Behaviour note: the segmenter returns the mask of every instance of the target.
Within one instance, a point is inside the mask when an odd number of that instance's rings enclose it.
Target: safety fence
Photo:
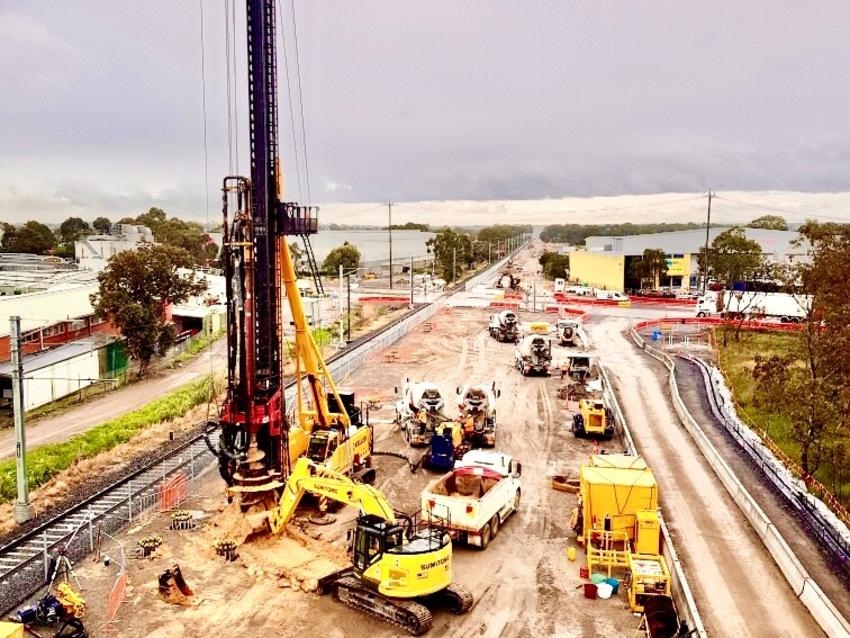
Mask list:
[[[689,412],[680,395],[675,376],[675,362],[671,357],[649,345],[636,330],[632,328],[631,335],[636,344],[651,356],[661,362],[669,371],[668,383],[674,408],[678,416],[714,472],[760,538],[776,564],[799,599],[804,604],[823,631],[830,637],[850,636],[850,626],[812,578],[768,517],[722,457],[704,431]]]
[[[667,562],[670,575],[671,594],[679,615],[700,638],[706,638],[707,634],[681,562],[675,549],[671,534],[662,515],[658,512],[661,534],[660,552]],[[626,450],[629,454],[637,455],[638,451],[624,415],[611,383],[605,367],[601,365],[597,365],[603,385],[603,394],[606,404],[610,406],[614,415],[615,427],[625,445]]]
[[[744,330],[761,332],[766,331],[781,331],[792,332],[804,329],[805,325],[800,323],[783,323],[766,321],[746,320],[742,322],[713,317],[670,317],[664,318],[647,320],[636,323],[633,329],[640,331],[650,327],[661,325],[685,324],[710,327],[725,326],[740,328]]]
[[[843,571],[846,577],[850,577],[850,514],[828,489],[804,471],[778,447],[774,441],[762,430],[743,422],[737,414],[732,393],[726,385],[721,370],[695,358],[685,357],[700,369],[711,409],[717,419],[738,444],[758,466],[791,506],[796,509],[813,534],[832,553],[834,569]]]
[[[105,620],[108,625],[113,622],[117,614],[119,608],[125,597],[127,581],[127,574],[126,567],[120,571],[110,592],[108,598]]]

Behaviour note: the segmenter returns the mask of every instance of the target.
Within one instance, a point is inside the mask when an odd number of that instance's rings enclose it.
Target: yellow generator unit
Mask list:
[[[658,596],[670,597],[670,573],[662,556],[636,553],[628,555],[628,569],[630,574],[629,595],[629,601],[631,609],[636,612],[643,612],[646,601],[649,597]]]

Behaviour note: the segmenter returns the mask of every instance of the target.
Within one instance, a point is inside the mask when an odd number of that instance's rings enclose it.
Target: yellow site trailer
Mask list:
[[[0,638],[23,638],[24,634],[24,625],[22,624],[10,622],[0,621]]]
[[[649,510],[655,512],[658,504],[658,488],[653,472],[640,457],[621,455],[592,455],[589,464],[580,466],[580,517],[583,523],[580,536],[585,543],[592,534],[606,531],[626,534],[629,540],[633,542],[638,512]]]

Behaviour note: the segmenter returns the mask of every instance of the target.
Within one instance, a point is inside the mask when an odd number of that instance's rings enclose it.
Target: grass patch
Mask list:
[[[172,358],[169,363],[171,367],[189,362],[200,353],[205,350],[214,342],[226,334],[226,329],[223,328],[211,334],[204,333],[200,336],[192,340],[184,350]]]
[[[38,488],[50,479],[79,460],[92,457],[128,441],[141,430],[154,424],[182,417],[194,407],[207,401],[211,390],[211,376],[206,376],[200,380],[181,387],[138,409],[110,420],[75,436],[64,442],[39,446],[27,454],[27,473],[30,490]],[[15,458],[0,461],[0,502],[11,502],[16,496]]]
[[[802,338],[800,334],[776,332],[766,332],[762,333],[743,331],[739,342],[730,337],[727,347],[723,347],[721,337],[717,339],[719,359],[718,363],[729,386],[733,391],[738,413],[742,420],[763,429],[782,451],[796,462],[800,463],[800,447],[790,436],[791,420],[782,413],[765,406],[756,406],[753,401],[753,395],[755,384],[752,374],[756,353],[764,356],[777,355],[786,355],[793,350],[796,340]],[[845,502],[846,485],[836,484],[835,470],[828,458],[824,458],[814,475],[817,480],[831,488],[841,501]]]

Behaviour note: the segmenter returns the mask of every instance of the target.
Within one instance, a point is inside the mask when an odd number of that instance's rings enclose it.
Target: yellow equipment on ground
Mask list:
[[[657,510],[658,487],[652,472],[641,457],[623,455],[591,455],[589,463],[580,467],[579,507],[577,512],[574,529],[578,535],[578,541],[586,545],[589,569],[607,568],[609,575],[612,568],[627,568],[627,556],[638,546],[647,554],[657,554],[659,550]]]
[[[573,432],[576,437],[600,438],[606,440],[612,439],[614,434],[614,423],[612,411],[606,407],[604,401],[598,398],[583,398],[578,401],[578,410],[573,417]]]
[[[24,625],[19,623],[0,621],[0,638],[23,638],[24,634]]]
[[[452,583],[452,545],[446,526],[437,521],[403,516],[401,524],[397,521],[395,512],[381,491],[371,486],[355,482],[345,475],[303,457],[297,460],[283,491],[278,506],[269,511],[269,523],[273,532],[278,534],[291,518],[305,493],[361,507],[351,547],[352,565],[321,580],[319,584],[320,593],[332,593],[335,600],[404,629],[415,636],[430,630],[432,622],[431,612],[425,604],[440,604],[453,613],[464,613],[473,605],[472,595],[465,587]]]
[[[638,612],[643,612],[646,599],[651,596],[670,596],[670,575],[664,559],[660,555],[655,555],[635,553],[628,556],[628,566],[631,576],[631,580],[629,588],[629,599],[631,610]]]

